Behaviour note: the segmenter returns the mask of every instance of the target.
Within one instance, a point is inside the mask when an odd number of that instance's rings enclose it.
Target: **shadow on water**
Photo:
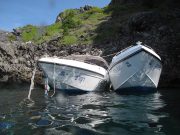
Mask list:
[[[140,95],[135,94],[121,95],[114,92],[88,93],[82,94],[70,95],[59,92],[52,98],[44,97],[44,90],[37,88],[33,90],[31,98],[33,99],[34,105],[29,107],[27,106],[20,106],[19,103],[27,96],[29,85],[25,86],[21,85],[12,88],[2,87],[0,89],[0,134],[16,134],[20,135],[33,134],[43,134],[47,135],[66,134],[72,134],[76,135],[87,134],[95,134],[99,135],[104,134],[113,135],[117,135],[121,134],[126,135],[133,134],[131,135],[140,134],[144,135],[165,134],[176,134],[180,133],[179,125],[180,121],[179,116],[180,110],[178,109],[179,96],[170,90]]]
[[[128,87],[130,88],[125,88],[116,90],[116,93],[120,95],[135,95],[137,96],[144,95],[152,94],[158,91],[157,90],[156,88],[146,87]]]
[[[160,91],[160,92],[162,96],[160,98],[164,101],[165,105],[164,107],[158,110],[159,111],[163,113],[164,112],[166,112],[168,114],[168,118],[161,118],[159,121],[160,124],[161,122],[163,126],[162,128],[163,132],[167,134],[167,135],[171,135],[171,134],[175,135],[179,135],[180,133],[180,109],[179,105],[180,97],[180,89],[170,90],[172,89],[164,89]]]
[[[141,41],[156,50],[161,57],[163,62],[163,70],[162,77],[160,81],[161,86],[166,85],[166,81],[170,86],[179,86],[179,79],[176,70],[172,70],[172,67],[176,68],[179,65],[177,55],[173,54],[179,54],[179,42],[178,37],[173,33],[178,33],[179,29],[179,18],[177,17],[167,18],[170,14],[174,16],[176,11],[174,10],[179,10],[180,2],[176,0],[154,1],[149,1],[143,0],[144,5],[138,4],[124,4],[134,0],[128,1],[120,1],[125,3],[119,4],[121,2],[117,0],[113,0],[116,4],[115,3],[105,12],[111,13],[105,20],[107,21],[102,20],[102,23],[97,27],[96,31],[97,35],[94,41],[94,47],[101,49],[103,52],[103,56],[117,52],[130,45],[138,41]],[[152,135],[156,134],[161,135],[180,135],[180,110],[179,106],[180,96],[180,91],[173,88],[168,88],[167,90],[161,89],[154,93],[129,93],[125,92],[106,94],[109,99],[105,99],[105,104],[101,105],[107,110],[107,115],[108,119],[102,122],[95,123],[94,127],[96,130],[105,132],[109,134],[133,134]],[[162,34],[158,28],[163,27],[161,26],[165,26],[173,31],[172,33],[167,30]],[[153,13],[152,19],[147,19],[148,13]],[[109,57],[106,59],[110,62],[113,57]],[[146,14],[147,16],[143,16],[142,12]],[[142,1],[133,1],[135,2],[140,2]],[[156,19],[156,15],[159,16]],[[171,71],[171,74],[168,72]],[[165,84],[161,84],[162,82]]]

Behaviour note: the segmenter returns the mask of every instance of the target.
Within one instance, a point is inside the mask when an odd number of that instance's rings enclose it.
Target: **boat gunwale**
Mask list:
[[[110,67],[108,70],[108,72],[115,66],[125,60],[128,59],[133,56],[139,53],[144,51],[145,52],[149,54],[160,62],[162,66],[162,63],[160,59],[148,51],[142,48],[141,49],[136,51],[131,54],[116,62],[111,66]],[[117,56],[118,56],[118,55],[117,54]]]
[[[37,63],[39,68],[39,63],[42,63],[53,64],[57,65],[70,67],[79,69],[87,71],[100,75],[102,78],[102,79],[106,79],[105,78],[106,75],[101,74],[97,72],[90,70],[78,67],[68,65],[57,63],[48,62],[42,61],[38,61]],[[106,72],[107,72],[107,71],[106,70]]]

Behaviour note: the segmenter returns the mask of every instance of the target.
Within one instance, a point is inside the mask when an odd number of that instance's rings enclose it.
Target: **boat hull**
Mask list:
[[[94,91],[100,91],[105,89],[107,84],[107,81],[103,75],[93,72],[74,67],[63,65],[55,64],[51,63],[39,62],[38,64],[39,66],[43,71],[46,78],[48,78],[48,83],[51,87],[61,91],[73,93],[87,92]]]
[[[114,64],[109,71],[110,80],[114,89],[115,90],[120,92],[123,91],[141,91],[145,92],[152,91],[156,90],[159,80],[162,68],[161,62],[155,57],[149,53],[145,51],[141,51],[124,59],[115,63]]]

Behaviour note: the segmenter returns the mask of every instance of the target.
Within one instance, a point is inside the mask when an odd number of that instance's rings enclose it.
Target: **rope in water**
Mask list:
[[[53,97],[54,96],[56,92],[56,88],[54,87],[56,87],[55,82],[55,66],[56,64],[54,62],[54,66],[53,77],[53,89],[54,91],[52,95],[50,96]]]
[[[32,74],[31,80],[31,84],[29,89],[28,98],[29,99],[31,99],[31,95],[32,91],[34,88],[34,80],[36,72],[36,65],[35,63],[35,67]]]

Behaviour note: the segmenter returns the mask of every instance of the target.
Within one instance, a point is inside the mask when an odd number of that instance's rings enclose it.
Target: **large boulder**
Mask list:
[[[160,25],[160,22],[161,24],[163,18],[161,16],[158,12],[152,11],[146,11],[144,12],[139,12],[132,15],[129,20],[128,24],[131,31],[136,31],[140,32],[143,31],[147,31],[152,30],[150,29],[156,25]]]

